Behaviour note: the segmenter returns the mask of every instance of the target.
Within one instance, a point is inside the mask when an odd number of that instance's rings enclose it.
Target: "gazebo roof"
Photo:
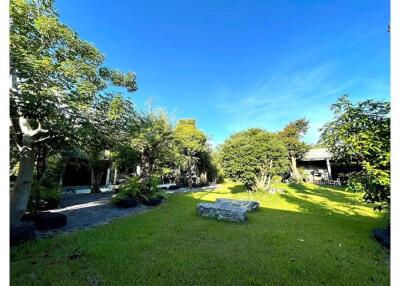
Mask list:
[[[301,160],[302,161],[319,161],[323,160],[330,159],[332,158],[332,154],[329,152],[327,148],[313,148],[315,149],[310,149],[303,157]]]

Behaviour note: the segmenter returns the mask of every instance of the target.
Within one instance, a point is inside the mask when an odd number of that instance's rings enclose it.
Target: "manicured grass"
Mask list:
[[[84,231],[29,243],[11,249],[11,285],[347,285],[389,285],[389,261],[387,252],[371,238],[371,230],[383,223],[382,218],[369,207],[359,203],[360,195],[343,192],[340,188],[315,186],[311,184],[297,185],[278,184],[274,186],[286,190],[286,194],[247,194],[240,184],[226,183],[216,190],[184,195],[171,195],[168,202],[147,213],[118,220],[111,224]],[[250,213],[248,222],[241,224],[217,221],[196,216],[195,205],[202,201],[213,201],[219,197],[258,200],[262,206],[256,213]]]

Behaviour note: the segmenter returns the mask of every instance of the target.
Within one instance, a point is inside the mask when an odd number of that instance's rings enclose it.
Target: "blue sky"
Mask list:
[[[163,106],[174,118],[196,118],[199,126],[209,135],[214,144],[222,143],[231,133],[251,127],[260,127],[270,131],[280,130],[290,121],[305,117],[312,123],[304,141],[315,144],[319,137],[318,129],[332,116],[329,107],[342,94],[349,93],[352,100],[356,101],[369,98],[390,100],[389,81],[389,36],[387,29],[390,17],[388,0],[356,0],[230,1],[149,1],[116,0],[98,1],[57,0],[56,4],[61,20],[79,33],[82,38],[95,44],[106,56],[106,65],[125,71],[135,71],[140,90],[129,96],[141,110],[151,97],[153,107]]]

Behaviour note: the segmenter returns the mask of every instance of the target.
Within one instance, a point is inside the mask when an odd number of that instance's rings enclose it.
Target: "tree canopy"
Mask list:
[[[281,138],[287,149],[290,157],[300,158],[307,152],[309,148],[307,144],[301,141],[301,138],[307,133],[309,126],[309,121],[304,118],[291,122],[286,125],[284,129],[278,133],[279,138]]]
[[[282,141],[285,145],[288,151],[288,157],[291,163],[291,167],[292,177],[296,180],[301,180],[299,172],[297,168],[296,160],[301,158],[310,148],[307,144],[301,141],[301,138],[307,133],[309,126],[309,121],[304,118],[288,123],[282,131],[278,132],[278,136]]]
[[[173,155],[173,132],[172,125],[166,112],[160,110],[158,111],[150,111],[141,117],[140,128],[131,134],[131,146],[140,153],[141,169],[141,175],[144,180],[149,181],[151,176],[162,174],[162,169],[171,159]]]
[[[258,182],[262,187],[268,188],[272,177],[286,170],[287,164],[287,150],[284,144],[275,134],[256,128],[252,128],[245,131],[233,134],[222,144],[219,156],[224,173],[228,177],[243,182],[249,188],[255,188]]]
[[[325,124],[321,132],[320,142],[327,146],[336,160],[342,161],[352,164],[356,163],[362,165],[362,170],[358,172],[353,172],[350,176],[349,189],[355,191],[364,191],[366,201],[376,204],[377,208],[381,209],[389,206],[390,200],[390,102],[367,100],[353,104],[347,96],[342,96],[331,108],[334,114],[334,119]]]
[[[192,185],[192,173],[201,166],[203,170],[207,168],[211,161],[208,155],[207,144],[207,138],[205,134],[200,130],[196,126],[196,120],[192,119],[180,119],[174,130],[174,136],[175,142],[177,149],[177,158],[179,165],[182,169],[188,182],[190,188]]]
[[[136,77],[132,72],[125,73],[107,68],[103,65],[104,57],[93,45],[81,39],[75,31],[60,22],[58,15],[54,8],[54,1],[12,0],[10,4],[10,74],[12,78],[12,86],[10,90],[10,118],[12,145],[13,150],[19,150],[11,154],[19,157],[19,167],[15,189],[11,194],[11,216],[12,224],[16,223],[22,215],[26,207],[32,184],[35,157],[40,149],[45,147],[53,150],[70,149],[83,143],[87,137],[81,137],[87,135],[92,136],[91,132],[87,132],[87,127],[91,126],[88,130],[94,130],[93,125],[101,126],[98,122],[89,119],[94,107],[96,98],[110,85],[125,87],[130,92],[137,90]]]

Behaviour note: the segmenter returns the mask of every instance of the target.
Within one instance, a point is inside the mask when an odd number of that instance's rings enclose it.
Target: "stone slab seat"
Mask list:
[[[225,198],[217,198],[216,203],[216,204],[220,204],[229,205],[234,207],[238,207],[246,209],[246,211],[254,211],[259,208],[259,202],[255,201],[247,201],[237,200]]]
[[[213,218],[220,220],[223,220],[237,222],[244,222],[247,218],[247,210],[244,208],[234,206],[230,205],[214,203],[199,203],[197,206],[197,210],[198,214],[204,217]]]

